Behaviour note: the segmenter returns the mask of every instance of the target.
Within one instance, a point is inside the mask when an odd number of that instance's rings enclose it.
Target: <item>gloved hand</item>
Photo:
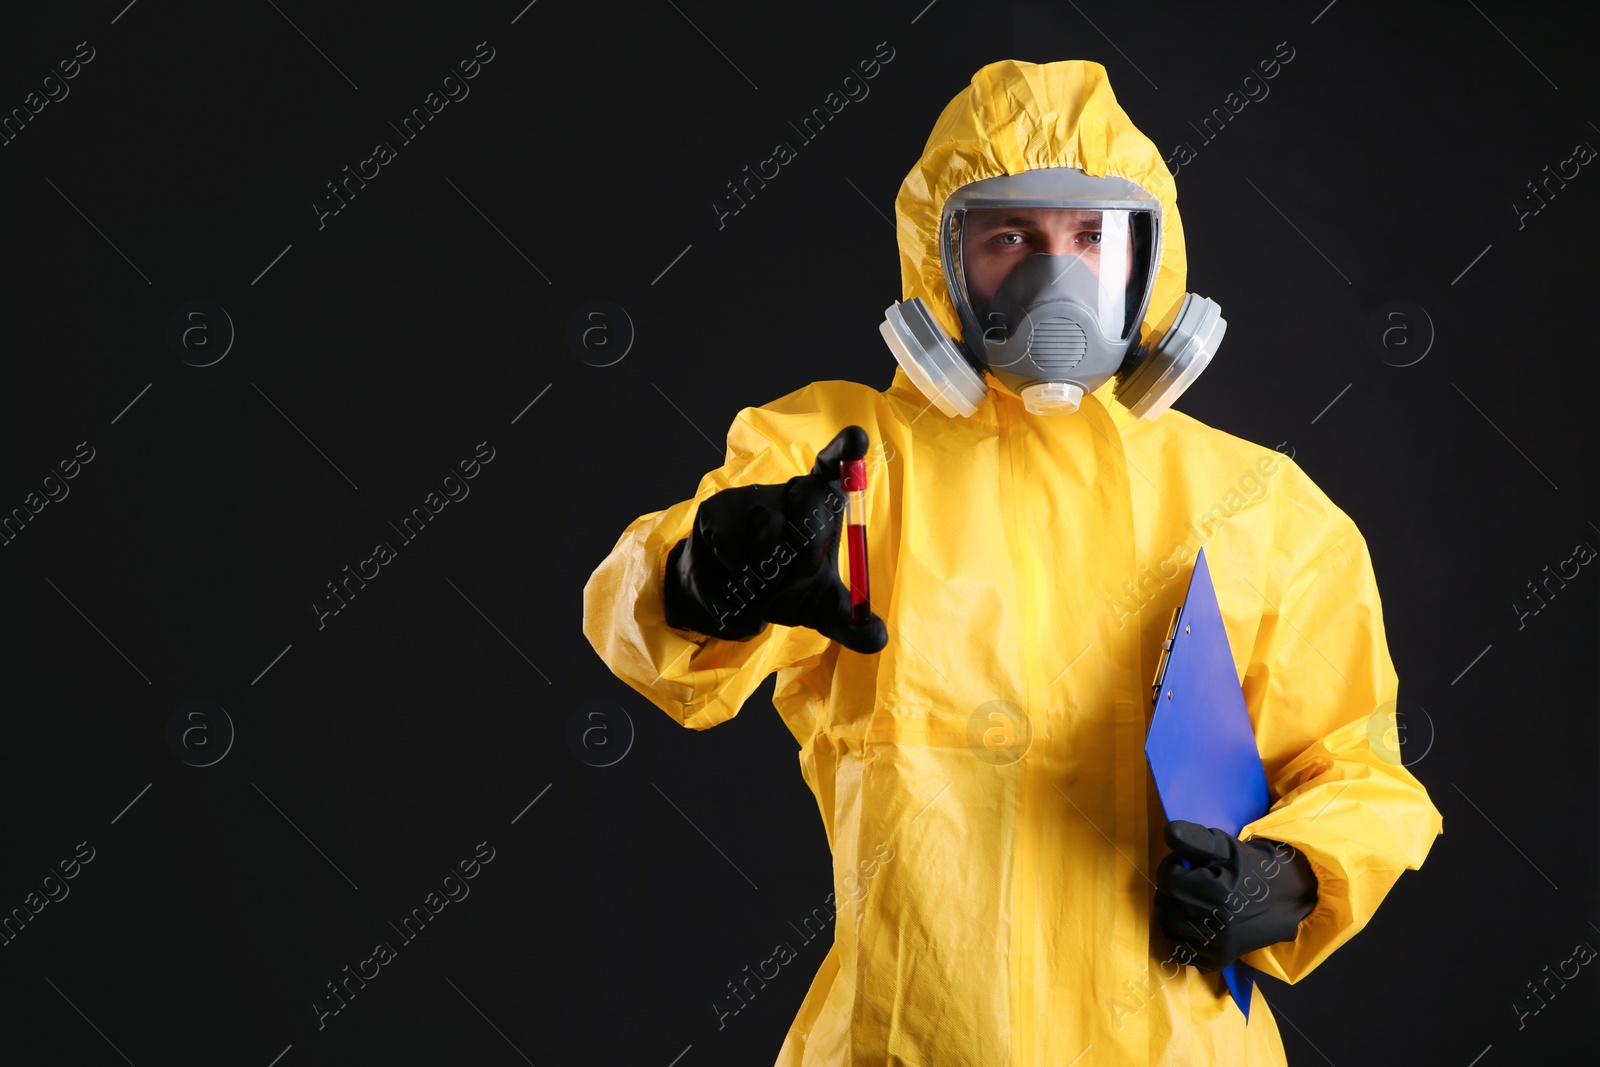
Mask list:
[[[866,430],[853,425],[845,427],[818,455],[812,471],[777,485],[750,485],[721,490],[700,504],[690,535],[671,549],[665,573],[664,598],[668,625],[731,640],[749,640],[763,631],[768,623],[809,627],[859,653],[876,653],[887,644],[887,629],[876,613],[864,625],[850,626],[851,593],[839,575],[839,549],[846,500],[840,485],[840,461],[864,458],[869,444]]]
[[[1251,951],[1294,938],[1299,924],[1314,908],[1317,901],[1317,880],[1309,862],[1300,852],[1283,843],[1261,839],[1242,841],[1226,832],[1185,821],[1171,821],[1165,827],[1165,841],[1174,850],[1158,867],[1155,903],[1163,933],[1177,946],[1187,946],[1203,973],[1221,969]],[[1183,867],[1185,857],[1193,869]]]

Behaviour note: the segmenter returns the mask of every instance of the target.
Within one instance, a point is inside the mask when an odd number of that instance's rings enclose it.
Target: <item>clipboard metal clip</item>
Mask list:
[[[1153,704],[1158,702],[1162,683],[1171,655],[1177,631],[1178,624],[1182,607],[1173,609],[1166,636],[1161,645],[1160,655],[1151,686],[1152,692],[1151,699]]]

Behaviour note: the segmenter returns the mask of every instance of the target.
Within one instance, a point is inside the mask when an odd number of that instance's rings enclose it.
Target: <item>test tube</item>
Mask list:
[[[871,616],[869,590],[865,512],[866,468],[864,459],[841,460],[841,486],[846,495],[845,518],[849,561],[851,606],[849,621],[853,625],[865,625]]]

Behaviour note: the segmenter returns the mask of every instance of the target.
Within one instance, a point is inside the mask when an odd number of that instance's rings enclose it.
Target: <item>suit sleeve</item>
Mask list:
[[[771,624],[749,641],[724,640],[667,626],[664,614],[663,585],[667,556],[676,543],[689,535],[698,505],[717,491],[737,486],[781,483],[810,470],[816,454],[839,428],[827,428],[818,411],[782,411],[769,407],[741,409],[729,430],[724,464],[703,477],[693,498],[633,520],[584,586],[583,632],[602,659],[617,676],[686,727],[703,731],[732,717],[770,673],[822,655],[830,641],[815,630]]]
[[[1317,876],[1319,900],[1315,909],[1299,926],[1296,938],[1244,955],[1243,962],[1289,983],[1297,982],[1366,925],[1403,870],[1419,868],[1442,828],[1442,818],[1422,785],[1402,763],[1394,716],[1397,680],[1387,649],[1380,602],[1366,543],[1340,512],[1343,532],[1315,561],[1292,575],[1276,604],[1267,603],[1247,674],[1246,691],[1257,698],[1256,728],[1273,805],[1266,815],[1242,828],[1240,838],[1259,837],[1286,842],[1305,854]]]

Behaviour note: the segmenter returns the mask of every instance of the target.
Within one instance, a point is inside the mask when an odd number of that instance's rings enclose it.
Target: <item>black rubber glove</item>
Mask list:
[[[839,575],[839,548],[844,519],[845,496],[840,486],[840,462],[864,457],[870,443],[863,427],[846,426],[818,455],[812,471],[778,485],[749,485],[719,491],[699,505],[690,535],[670,550],[663,592],[668,625],[729,640],[749,640],[763,631],[768,623],[809,627],[854,651],[869,654],[879,651],[888,643],[886,625],[875,613],[861,626],[850,626],[851,593]]]
[[[1287,844],[1258,838],[1245,842],[1224,831],[1185,821],[1171,821],[1165,828],[1166,843],[1174,850],[1158,867],[1155,903],[1163,932],[1175,946],[1184,946],[1194,955],[1191,961],[1204,972],[1218,971],[1246,953],[1281,941],[1294,940],[1299,923],[1316,907],[1318,882],[1307,858]],[[1186,857],[1193,869],[1182,866]]]

